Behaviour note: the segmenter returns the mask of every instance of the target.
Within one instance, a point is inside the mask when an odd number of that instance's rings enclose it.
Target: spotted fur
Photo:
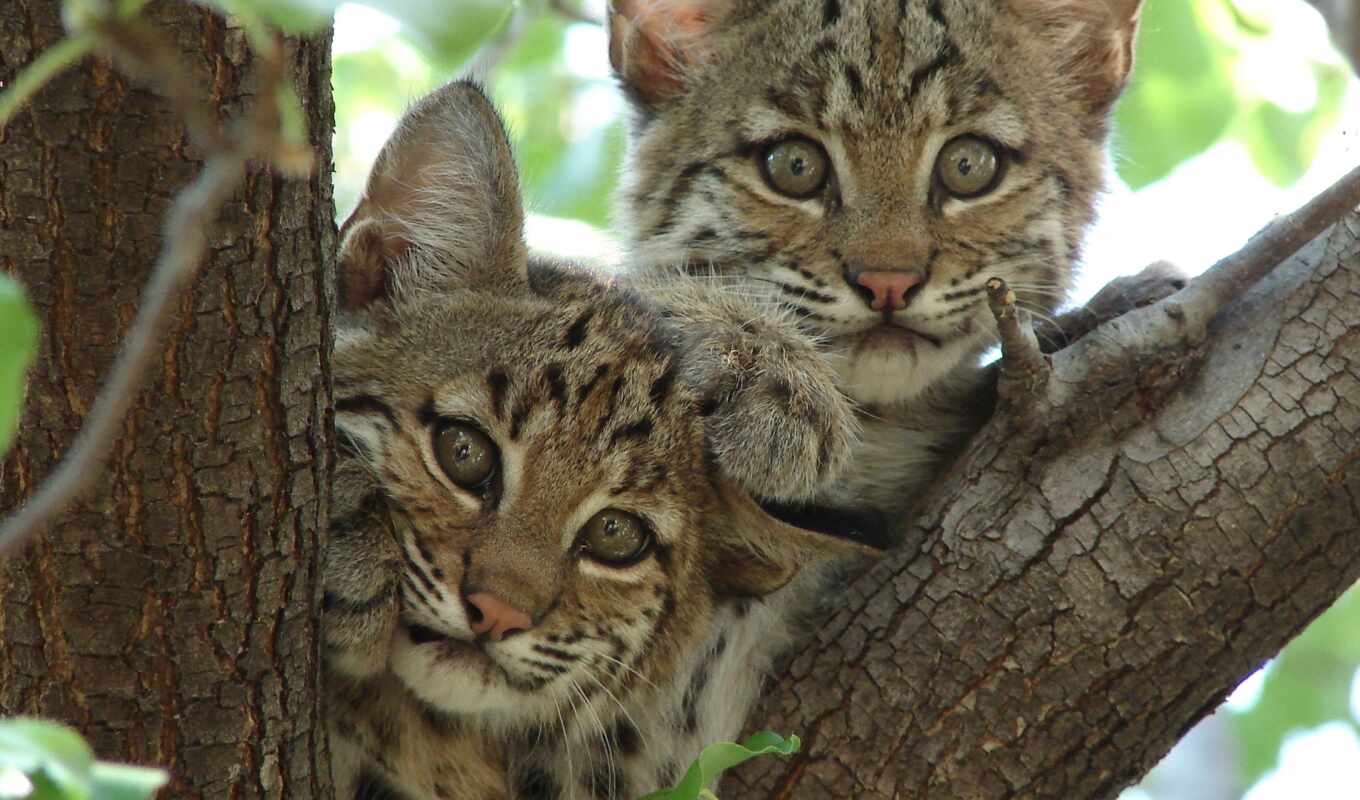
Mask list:
[[[709,683],[726,680],[754,699],[763,665],[789,625],[779,598],[861,550],[775,521],[715,469],[706,431],[724,355],[692,344],[669,317],[640,296],[584,270],[528,256],[521,239],[522,215],[509,148],[495,111],[474,85],[455,82],[413,107],[379,159],[360,207],[344,226],[340,268],[343,308],[333,361],[336,426],[342,444],[334,487],[337,508],[324,558],[323,640],[327,703],[338,795],[347,800],[491,800],[495,798],[627,798],[655,788],[695,755],[715,727],[738,728],[745,709],[710,709]],[[435,433],[451,420],[477,427],[500,449],[500,471],[485,489],[466,491],[444,473],[434,449]],[[625,567],[590,560],[578,538],[587,520],[606,507],[632,513],[645,520],[656,542],[644,558]],[[468,596],[486,591],[528,614],[530,625],[501,639],[477,635]],[[764,614],[765,636],[733,637],[725,628],[736,615]]]
[[[867,505],[899,516],[988,409],[991,391],[977,359],[996,338],[984,291],[987,279],[1001,276],[1016,290],[1020,305],[1041,318],[1050,315],[1066,295],[1105,175],[1110,111],[1129,74],[1141,0],[612,0],[610,56],[635,113],[617,206],[630,270],[668,277],[677,263],[795,318],[807,341],[824,357],[782,367],[782,383],[798,384],[800,373],[832,369],[839,389],[858,403],[863,434],[838,464],[850,464],[839,480],[822,481],[810,492],[822,501]],[[942,190],[933,168],[945,142],[967,133],[994,143],[1003,155],[1003,175],[993,191],[974,199],[955,199]],[[813,197],[795,200],[774,191],[762,176],[760,161],[765,146],[790,136],[810,138],[830,157],[831,176]],[[909,272],[923,278],[905,308],[887,314],[871,309],[865,289],[850,278],[858,269]],[[775,427],[793,415],[777,391],[746,404]],[[734,457],[726,468],[737,477],[761,469],[760,451],[743,447],[750,463]],[[857,411],[831,403],[821,413],[833,420]],[[785,444],[784,453],[809,452],[814,448]],[[809,471],[795,458],[785,469]]]

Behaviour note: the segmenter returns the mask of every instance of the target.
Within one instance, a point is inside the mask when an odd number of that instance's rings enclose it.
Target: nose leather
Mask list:
[[[894,311],[906,308],[908,302],[907,293],[922,282],[922,276],[915,272],[892,270],[871,270],[857,273],[853,276],[856,283],[871,292],[870,307],[876,311]]]
[[[465,597],[466,603],[480,614],[480,619],[473,621],[471,626],[474,633],[487,636],[494,641],[500,641],[512,633],[527,630],[531,627],[532,622],[528,615],[488,592],[477,592]]]

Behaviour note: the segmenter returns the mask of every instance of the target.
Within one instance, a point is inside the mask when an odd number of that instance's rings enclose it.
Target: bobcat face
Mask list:
[[[336,350],[337,375],[376,374],[347,384],[337,407],[340,429],[359,442],[391,508],[401,558],[401,623],[393,641],[392,669],[418,697],[438,709],[508,718],[556,719],[557,712],[624,692],[665,672],[709,612],[713,598],[703,579],[704,513],[714,505],[713,486],[706,473],[696,397],[678,385],[664,330],[622,298],[603,291],[589,303],[518,302],[472,292],[401,310],[401,336],[350,342]],[[400,372],[379,365],[404,362]]]
[[[326,630],[329,664],[352,680],[373,669],[389,671],[434,718],[451,713],[503,730],[545,724],[567,726],[665,685],[680,661],[707,633],[719,597],[768,595],[812,560],[847,551],[845,546],[776,522],[711,469],[705,446],[704,398],[686,382],[667,321],[638,298],[584,271],[529,259],[520,237],[522,219],[509,147],[494,110],[474,86],[456,82],[416,105],[380,157],[358,212],[346,223],[340,263],[343,313],[334,356],[336,425],[351,457],[366,469],[373,491],[362,518],[385,517],[394,540],[387,552],[363,530],[338,539],[328,554]]]
[[[985,281],[1001,276],[1015,288],[1022,304],[1041,314],[1052,312],[1067,290],[1095,198],[1103,183],[1108,112],[1127,76],[1137,0],[689,0],[617,2],[611,19],[612,59],[638,111],[619,202],[634,258],[645,265],[688,264],[722,273],[743,290],[769,293],[830,342],[847,392],[868,403],[909,401],[991,340],[995,330],[986,308]]]

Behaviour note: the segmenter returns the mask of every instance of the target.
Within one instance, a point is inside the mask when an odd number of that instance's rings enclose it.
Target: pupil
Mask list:
[[[806,169],[806,164],[803,158],[799,157],[795,157],[790,164],[790,170],[794,176],[802,176]]]
[[[454,455],[456,460],[463,461],[469,457],[470,449],[469,445],[465,443],[461,443],[456,447]]]
[[[967,176],[971,173],[973,166],[968,158],[961,158],[958,164],[958,170],[961,175]]]

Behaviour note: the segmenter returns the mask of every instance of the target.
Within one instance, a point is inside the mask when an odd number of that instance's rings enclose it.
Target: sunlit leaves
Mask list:
[[[1327,41],[1325,29],[1314,24],[1317,17],[1298,0],[1148,0],[1138,41],[1138,62],[1133,82],[1118,110],[1117,152],[1120,175],[1135,189],[1164,177],[1179,164],[1224,139],[1242,143],[1263,175],[1284,186],[1298,179],[1310,164],[1323,133],[1336,122],[1348,81],[1346,67]]]

